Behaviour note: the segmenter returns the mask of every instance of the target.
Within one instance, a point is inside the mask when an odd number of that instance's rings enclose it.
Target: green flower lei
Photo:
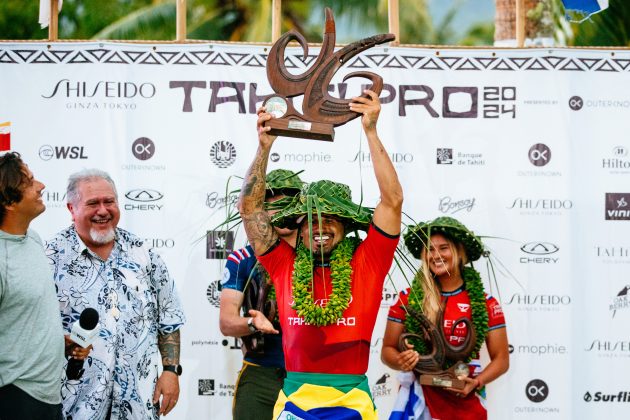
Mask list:
[[[325,307],[316,305],[313,298],[313,259],[309,250],[301,242],[297,248],[293,274],[293,295],[294,303],[292,307],[309,325],[323,326],[332,324],[342,317],[344,311],[348,308],[351,297],[351,280],[352,268],[350,263],[354,252],[361,240],[355,237],[347,238],[342,240],[332,252],[330,261],[331,267],[332,290]]]
[[[476,340],[474,350],[470,357],[464,362],[468,362],[474,357],[478,356],[481,347],[485,341],[488,329],[488,316],[486,306],[486,300],[482,281],[478,272],[473,267],[464,267],[462,271],[462,276],[464,283],[464,288],[468,293],[470,299],[472,315],[472,321],[476,334]],[[409,295],[408,306],[418,312],[422,312],[422,304],[424,297],[424,291],[421,285],[421,281],[416,277],[413,281]],[[423,332],[418,321],[408,315],[405,321],[405,327],[408,332],[422,336]],[[429,353],[430,343],[425,340],[411,339],[409,340],[414,346],[415,350],[424,355]],[[449,361],[448,367],[456,361]],[[438,326],[441,333],[443,326]]]

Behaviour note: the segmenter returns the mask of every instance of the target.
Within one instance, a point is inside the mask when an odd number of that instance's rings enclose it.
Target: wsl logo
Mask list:
[[[39,150],[39,156],[42,160],[47,161],[54,159],[70,159],[74,160],[79,159],[88,159],[88,157],[85,153],[85,149],[84,146],[60,146],[42,145]]]
[[[605,220],[630,220],[630,193],[606,193],[605,198]]]
[[[230,166],[235,162],[236,158],[236,148],[230,142],[226,141],[216,141],[211,147],[210,152],[210,156],[211,160],[214,164],[220,168],[226,168]]]

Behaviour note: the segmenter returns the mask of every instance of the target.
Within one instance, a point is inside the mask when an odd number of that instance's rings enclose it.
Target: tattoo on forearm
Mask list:
[[[163,335],[158,333],[158,346],[160,353],[162,357],[162,363],[164,366],[169,365],[178,365],[180,357],[180,331],[178,330],[172,333]]]
[[[265,250],[272,246],[277,240],[277,234],[272,226],[270,217],[267,212],[263,210],[243,217],[244,226],[250,243],[254,248],[254,250]]]

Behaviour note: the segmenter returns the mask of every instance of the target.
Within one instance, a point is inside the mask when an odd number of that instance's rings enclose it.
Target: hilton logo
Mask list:
[[[231,165],[235,162],[236,158],[236,148],[230,142],[226,141],[216,141],[211,147],[210,152],[210,156],[211,160],[214,164],[220,168],[225,168]]]
[[[627,205],[630,201],[630,193],[606,193],[605,198],[605,220],[630,220],[630,207]]]

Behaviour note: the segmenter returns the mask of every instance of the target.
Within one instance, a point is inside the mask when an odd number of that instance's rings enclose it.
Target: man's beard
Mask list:
[[[111,228],[104,232],[100,232],[94,229],[90,229],[90,236],[93,242],[100,245],[104,245],[112,242],[115,238],[115,229]]]

